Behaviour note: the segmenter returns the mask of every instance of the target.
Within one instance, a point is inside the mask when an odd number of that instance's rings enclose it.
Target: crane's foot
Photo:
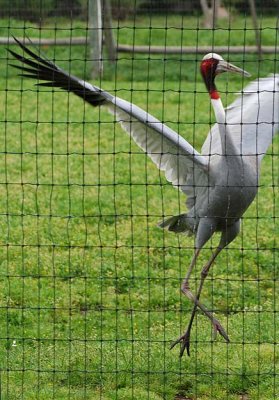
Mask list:
[[[188,328],[187,330],[184,334],[171,344],[170,349],[170,350],[174,348],[177,344],[181,343],[180,353],[180,357],[182,357],[186,348],[187,352],[187,355],[190,356],[190,331]]]
[[[182,357],[186,348],[187,354],[189,357],[190,355],[190,339],[191,325],[182,336],[181,336],[175,341],[171,344],[170,349],[170,350],[174,348],[177,344],[181,343],[180,353],[180,357]],[[217,334],[218,333],[224,338],[227,343],[231,342],[230,341],[228,336],[225,330],[217,319],[213,318],[211,320],[213,326],[214,334],[214,340],[216,340]]]

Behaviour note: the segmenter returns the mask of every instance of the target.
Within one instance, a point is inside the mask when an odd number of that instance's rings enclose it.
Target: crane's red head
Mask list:
[[[211,99],[218,99],[220,97],[215,85],[215,77],[219,74],[226,72],[231,72],[238,73],[245,76],[250,76],[249,73],[227,62],[219,55],[215,53],[209,53],[203,57],[200,67],[201,73],[203,77],[205,84],[210,95]]]

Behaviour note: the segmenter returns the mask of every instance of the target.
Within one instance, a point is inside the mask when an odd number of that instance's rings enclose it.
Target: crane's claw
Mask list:
[[[170,350],[174,348],[177,344],[181,343],[180,356],[181,358],[183,355],[186,348],[187,352],[187,355],[190,356],[190,332],[187,330],[184,334],[171,344],[170,349]]]
[[[182,357],[186,348],[187,354],[189,357],[190,355],[190,334],[191,330],[187,328],[187,331],[175,341],[171,344],[170,349],[170,350],[174,348],[176,345],[180,343],[181,345],[180,353],[180,357]],[[213,318],[211,322],[212,322],[213,327],[214,331],[214,339],[215,341],[217,337],[217,333],[219,333],[225,340],[228,344],[230,342],[229,338],[225,330],[217,319]]]
[[[217,319],[213,318],[212,321],[212,323],[214,331],[214,339],[215,341],[217,337],[217,333],[219,333],[226,341],[228,343],[230,342],[229,338],[225,330]]]

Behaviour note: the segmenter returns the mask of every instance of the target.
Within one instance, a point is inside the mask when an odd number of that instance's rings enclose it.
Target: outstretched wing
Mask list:
[[[37,54],[15,39],[19,45],[30,58],[18,54],[11,50],[8,50],[14,57],[26,65],[12,65],[23,72],[20,76],[47,81],[36,85],[42,86],[57,87],[73,93],[80,97],[87,102],[94,106],[106,105],[124,129],[134,140],[139,147],[147,154],[160,170],[164,171],[167,180],[187,194],[189,190],[189,182],[193,182],[194,169],[198,169],[205,182],[207,182],[208,162],[206,158],[200,154],[182,137],[167,126],[145,111],[133,104],[75,77],[70,75],[45,57]]]
[[[226,110],[226,120],[228,128],[227,134],[229,134],[240,156],[256,156],[259,163],[265,154],[275,134],[279,129],[279,74],[271,75],[265,78],[261,78],[250,83],[238,97]],[[202,154],[205,155],[221,154],[221,146],[220,137],[216,123],[211,130],[202,148]]]

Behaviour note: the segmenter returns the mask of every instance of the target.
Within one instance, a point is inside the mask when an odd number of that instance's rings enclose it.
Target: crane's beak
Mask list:
[[[216,70],[216,74],[219,74],[224,72],[228,72],[237,73],[242,75],[246,77],[250,77],[251,75],[251,74],[244,70],[238,67],[223,60],[220,60],[218,63]]]

